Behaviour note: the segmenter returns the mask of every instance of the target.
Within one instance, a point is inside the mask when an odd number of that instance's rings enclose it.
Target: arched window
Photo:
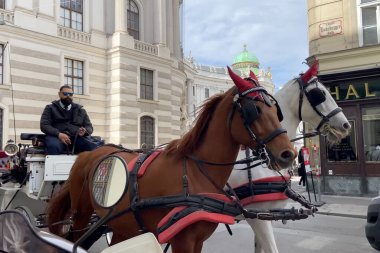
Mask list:
[[[127,24],[128,32],[134,39],[139,40],[139,10],[136,4],[133,0],[127,0]]]
[[[155,122],[154,118],[153,118],[149,116],[144,116],[140,118],[140,135],[141,145],[146,144],[148,148],[151,147],[155,146]]]

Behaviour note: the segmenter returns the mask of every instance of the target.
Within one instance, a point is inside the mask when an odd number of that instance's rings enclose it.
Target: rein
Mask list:
[[[315,107],[317,106],[312,106],[313,110],[322,118],[321,122],[319,123],[316,129],[318,132],[322,126],[326,123],[330,121],[330,117],[331,118],[340,112],[342,112],[342,108],[338,107],[333,110],[325,116]],[[305,88],[315,81],[305,84],[301,78],[297,78],[297,81],[299,85],[300,90],[299,105],[298,112],[299,116],[299,120],[302,121],[302,116],[301,114],[303,101],[303,97],[305,92]]]

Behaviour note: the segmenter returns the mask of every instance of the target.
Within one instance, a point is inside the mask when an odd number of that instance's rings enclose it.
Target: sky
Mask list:
[[[183,0],[183,43],[185,58],[190,52],[196,63],[206,65],[224,67],[232,64],[234,57],[243,51],[243,45],[246,44],[248,51],[253,52],[259,60],[261,68],[271,67],[273,81],[278,89],[300,73],[308,69],[305,60],[308,56],[307,17],[307,9],[306,0]]]

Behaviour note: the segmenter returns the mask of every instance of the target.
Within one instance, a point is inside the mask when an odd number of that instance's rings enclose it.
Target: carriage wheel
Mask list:
[[[19,206],[14,208],[16,209],[14,210],[17,210],[21,212],[27,219],[31,224],[34,227],[36,227],[36,221],[35,217],[29,208],[25,206]]]
[[[108,246],[111,246],[111,244],[113,233],[111,230],[110,232],[108,232],[105,234],[106,238],[106,239]]]

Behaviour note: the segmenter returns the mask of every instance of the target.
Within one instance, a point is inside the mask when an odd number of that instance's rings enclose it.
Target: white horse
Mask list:
[[[321,132],[321,134],[327,137],[327,141],[331,143],[336,143],[349,134],[351,126],[327,89],[315,76],[318,70],[318,63],[316,62],[307,72],[298,78],[292,79],[280,90],[274,96],[278,102],[282,111],[284,118],[282,125],[288,132],[289,139],[296,138],[296,130],[299,124],[302,120],[308,123],[314,128]],[[257,219],[245,219],[255,232],[255,253],[279,253],[275,240],[271,222]],[[267,209],[285,208],[288,198],[284,192],[275,192],[263,194],[257,194],[240,199],[245,208],[260,209],[269,210]],[[261,166],[250,169],[252,181],[256,183],[277,182],[284,183],[284,178],[274,171]],[[247,175],[249,170],[238,170],[234,169],[229,179],[230,186],[235,189],[240,186],[246,187],[249,181]],[[288,179],[290,179],[286,169],[281,172]],[[256,78],[252,74],[250,78]],[[244,191],[247,192],[247,187]]]

